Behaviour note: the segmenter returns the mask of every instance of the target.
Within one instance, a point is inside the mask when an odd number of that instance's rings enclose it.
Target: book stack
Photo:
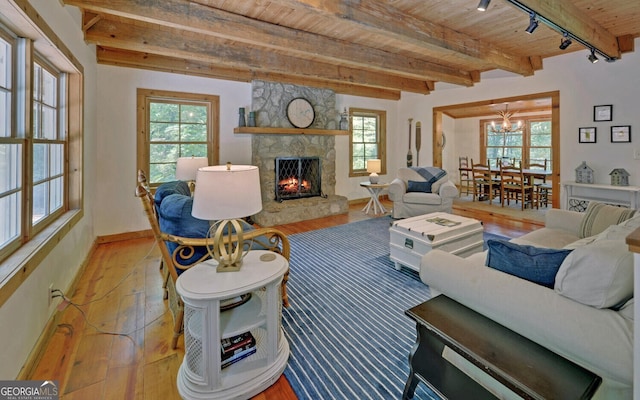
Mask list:
[[[256,341],[251,332],[245,332],[245,333],[235,336],[223,339],[221,342],[221,368],[224,368],[253,354],[256,352]]]

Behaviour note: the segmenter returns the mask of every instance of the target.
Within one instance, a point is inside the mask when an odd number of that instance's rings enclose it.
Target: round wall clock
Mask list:
[[[307,100],[303,98],[295,98],[291,100],[287,106],[287,117],[289,121],[294,127],[299,128],[307,128],[313,124],[315,117],[315,113],[312,104]]]

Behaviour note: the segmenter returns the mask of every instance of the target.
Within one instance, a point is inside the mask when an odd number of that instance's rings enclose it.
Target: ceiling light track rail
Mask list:
[[[610,56],[587,41],[577,36],[536,11],[523,4],[517,0],[504,0],[508,3],[526,13],[530,16],[530,23],[527,31],[531,34],[537,25],[537,22],[532,29],[533,20],[543,23],[552,29],[563,35],[562,49],[564,50],[570,44],[572,40],[579,43],[590,50],[589,59],[592,63],[597,61],[596,53],[603,57],[608,62],[614,62],[618,57]],[[491,0],[481,0],[478,7],[478,10],[485,11]]]

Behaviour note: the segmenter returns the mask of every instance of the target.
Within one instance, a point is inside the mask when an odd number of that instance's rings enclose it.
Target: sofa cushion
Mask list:
[[[621,207],[614,206],[592,201],[588,206],[578,231],[580,238],[584,238],[595,235],[603,231],[611,225],[616,225],[633,217],[635,210]]]
[[[487,241],[488,249],[486,265],[490,267],[550,288],[554,288],[555,276],[563,261],[570,254],[570,250],[543,248],[527,245],[521,245],[504,240],[499,240],[491,239]]]
[[[431,193],[432,191],[432,182],[426,181],[419,181],[409,180],[408,183],[407,188],[407,192],[418,192]]]
[[[555,291],[560,294],[581,303],[598,308],[609,308],[620,304],[633,296],[633,257],[624,240],[600,238],[592,243],[576,248],[563,262],[556,276]]]
[[[435,193],[412,192],[408,192],[404,194],[402,199],[404,203],[414,204],[435,205],[441,205],[443,201],[442,197]]]
[[[172,194],[179,194],[191,197],[191,194],[188,183],[184,181],[177,180],[163,183],[156,189],[154,198],[156,206],[160,206],[164,198]]]

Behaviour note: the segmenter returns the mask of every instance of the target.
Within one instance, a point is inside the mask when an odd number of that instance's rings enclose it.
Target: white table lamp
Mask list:
[[[208,165],[208,159],[205,157],[181,157],[177,159],[176,168],[176,179],[179,180],[187,181],[191,187],[192,192],[193,190],[193,182],[195,181],[196,177],[197,170]]]
[[[367,172],[369,172],[370,173],[369,178],[370,183],[375,184],[379,183],[379,177],[378,173],[382,172],[381,171],[381,160],[379,159],[370,159],[368,160],[367,161]]]
[[[217,271],[236,271],[240,269],[245,254],[242,223],[239,219],[256,214],[262,209],[262,200],[258,167],[246,165],[232,165],[228,162],[227,165],[210,166],[198,168],[196,179],[197,189],[194,193],[192,212],[193,217],[205,220],[218,221],[211,226],[208,236],[213,238],[213,245],[208,247],[210,254],[218,263]]]

